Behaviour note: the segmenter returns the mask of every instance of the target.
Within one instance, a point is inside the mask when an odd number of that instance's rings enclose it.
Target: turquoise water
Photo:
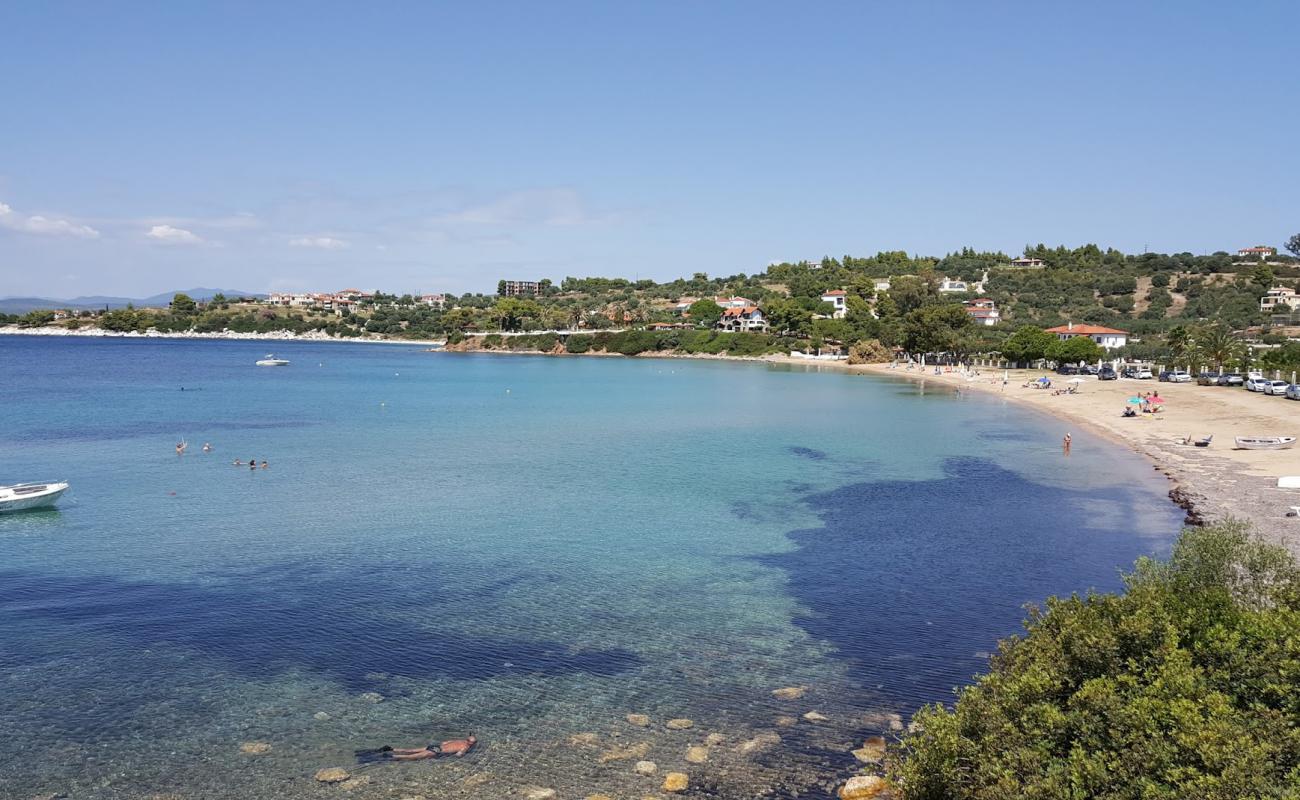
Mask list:
[[[267,343],[0,337],[0,481],[68,479],[74,486],[57,511],[0,517],[0,797],[59,792],[78,798],[337,796],[311,777],[321,767],[354,768],[353,750],[388,743],[405,746],[476,732],[483,745],[465,760],[377,766],[345,785],[348,797],[511,797],[531,786],[556,787],[561,797],[650,795],[661,781],[633,774],[631,758],[604,761],[619,746],[690,775],[700,797],[818,796],[855,769],[848,747],[980,671],[997,638],[1017,632],[1023,605],[1053,593],[1118,586],[1118,571],[1140,554],[1164,552],[1180,524],[1161,479],[1134,456],[1075,431],[1073,454],[1062,456],[1059,425],[991,399],[904,382],[799,368],[674,360],[518,357],[429,353],[417,347],[276,342],[289,368],[254,368]],[[717,733],[706,764],[686,764],[685,748]],[[774,699],[773,688],[809,686],[797,702]],[[686,732],[663,728],[675,716],[696,721]],[[239,752],[253,740],[272,746],[261,756]],[[650,728],[628,725],[627,713],[649,714]],[[797,718],[813,709],[828,718],[816,725]],[[231,463],[269,460],[266,471]]]

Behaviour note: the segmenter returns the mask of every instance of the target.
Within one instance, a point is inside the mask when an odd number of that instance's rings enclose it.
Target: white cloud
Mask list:
[[[149,238],[163,243],[174,244],[197,244],[203,241],[200,237],[188,230],[167,224],[153,225],[145,235]]]
[[[96,229],[64,219],[50,218],[39,215],[28,216],[17,213],[8,204],[0,203],[0,227],[20,232],[40,235],[67,236],[90,239],[97,238],[101,235]]]
[[[351,244],[345,240],[329,236],[318,236],[316,237],[298,237],[290,239],[288,243],[289,246],[333,250],[348,248]]]
[[[560,226],[580,225],[600,221],[587,212],[578,193],[571,188],[551,188],[519,191],[506,194],[493,201],[435,217],[434,223],[500,225],[537,225]]]

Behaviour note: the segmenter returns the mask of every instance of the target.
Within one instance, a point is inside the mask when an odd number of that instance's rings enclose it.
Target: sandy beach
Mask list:
[[[976,391],[1052,415],[1063,421],[1061,435],[1071,432],[1075,449],[1090,446],[1090,436],[1117,441],[1150,458],[1157,469],[1171,478],[1175,502],[1189,503],[1189,511],[1209,522],[1230,517],[1248,521],[1263,538],[1281,544],[1300,557],[1300,518],[1284,516],[1290,507],[1300,505],[1300,490],[1277,489],[1277,477],[1300,474],[1300,450],[1254,451],[1233,449],[1235,436],[1268,435],[1300,435],[1300,403],[1232,387],[1213,387],[1121,379],[1103,382],[1086,375],[1073,396],[1023,386],[1045,374],[1041,371],[1011,370],[1004,387],[1002,370],[988,370],[971,379],[956,372],[934,375],[881,365],[852,365],[833,363],[830,368],[931,383],[966,391]],[[1120,416],[1130,396],[1155,391],[1166,400],[1160,413],[1127,418]],[[1214,436],[1210,448],[1200,448],[1177,443],[1189,435],[1195,438]],[[1049,373],[1054,389],[1067,387],[1067,377]],[[779,362],[806,365],[807,361],[780,357]]]

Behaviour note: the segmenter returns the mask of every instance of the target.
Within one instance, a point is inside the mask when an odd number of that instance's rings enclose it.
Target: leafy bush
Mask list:
[[[1158,800],[1300,797],[1300,571],[1285,550],[1255,541],[1241,524],[1231,523],[1184,531],[1168,562],[1142,558],[1126,581],[1126,593],[1051,598],[1025,622],[1027,635],[1003,641],[988,673],[960,692],[953,710],[933,705],[916,714],[917,729],[903,740],[904,759],[893,770],[905,800],[1000,800],[1004,798]]]
[[[890,361],[892,356],[889,350],[876,339],[857,342],[850,347],[847,362],[851,364],[864,364],[881,363]]]
[[[589,352],[592,348],[594,339],[591,335],[581,334],[573,334],[568,337],[566,341],[566,349],[569,353],[578,354]]]

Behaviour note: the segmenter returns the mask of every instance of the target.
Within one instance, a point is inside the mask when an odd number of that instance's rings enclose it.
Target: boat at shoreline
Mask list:
[[[49,483],[35,483],[0,486],[0,513],[7,512],[31,510],[52,506],[69,487],[67,482],[51,482]]]
[[[1296,436],[1260,436],[1258,437],[1235,437],[1236,449],[1251,450],[1279,450],[1292,448],[1296,441]]]
[[[290,364],[290,361],[286,359],[277,358],[272,354],[267,354],[266,357],[255,362],[257,366],[286,366]]]

